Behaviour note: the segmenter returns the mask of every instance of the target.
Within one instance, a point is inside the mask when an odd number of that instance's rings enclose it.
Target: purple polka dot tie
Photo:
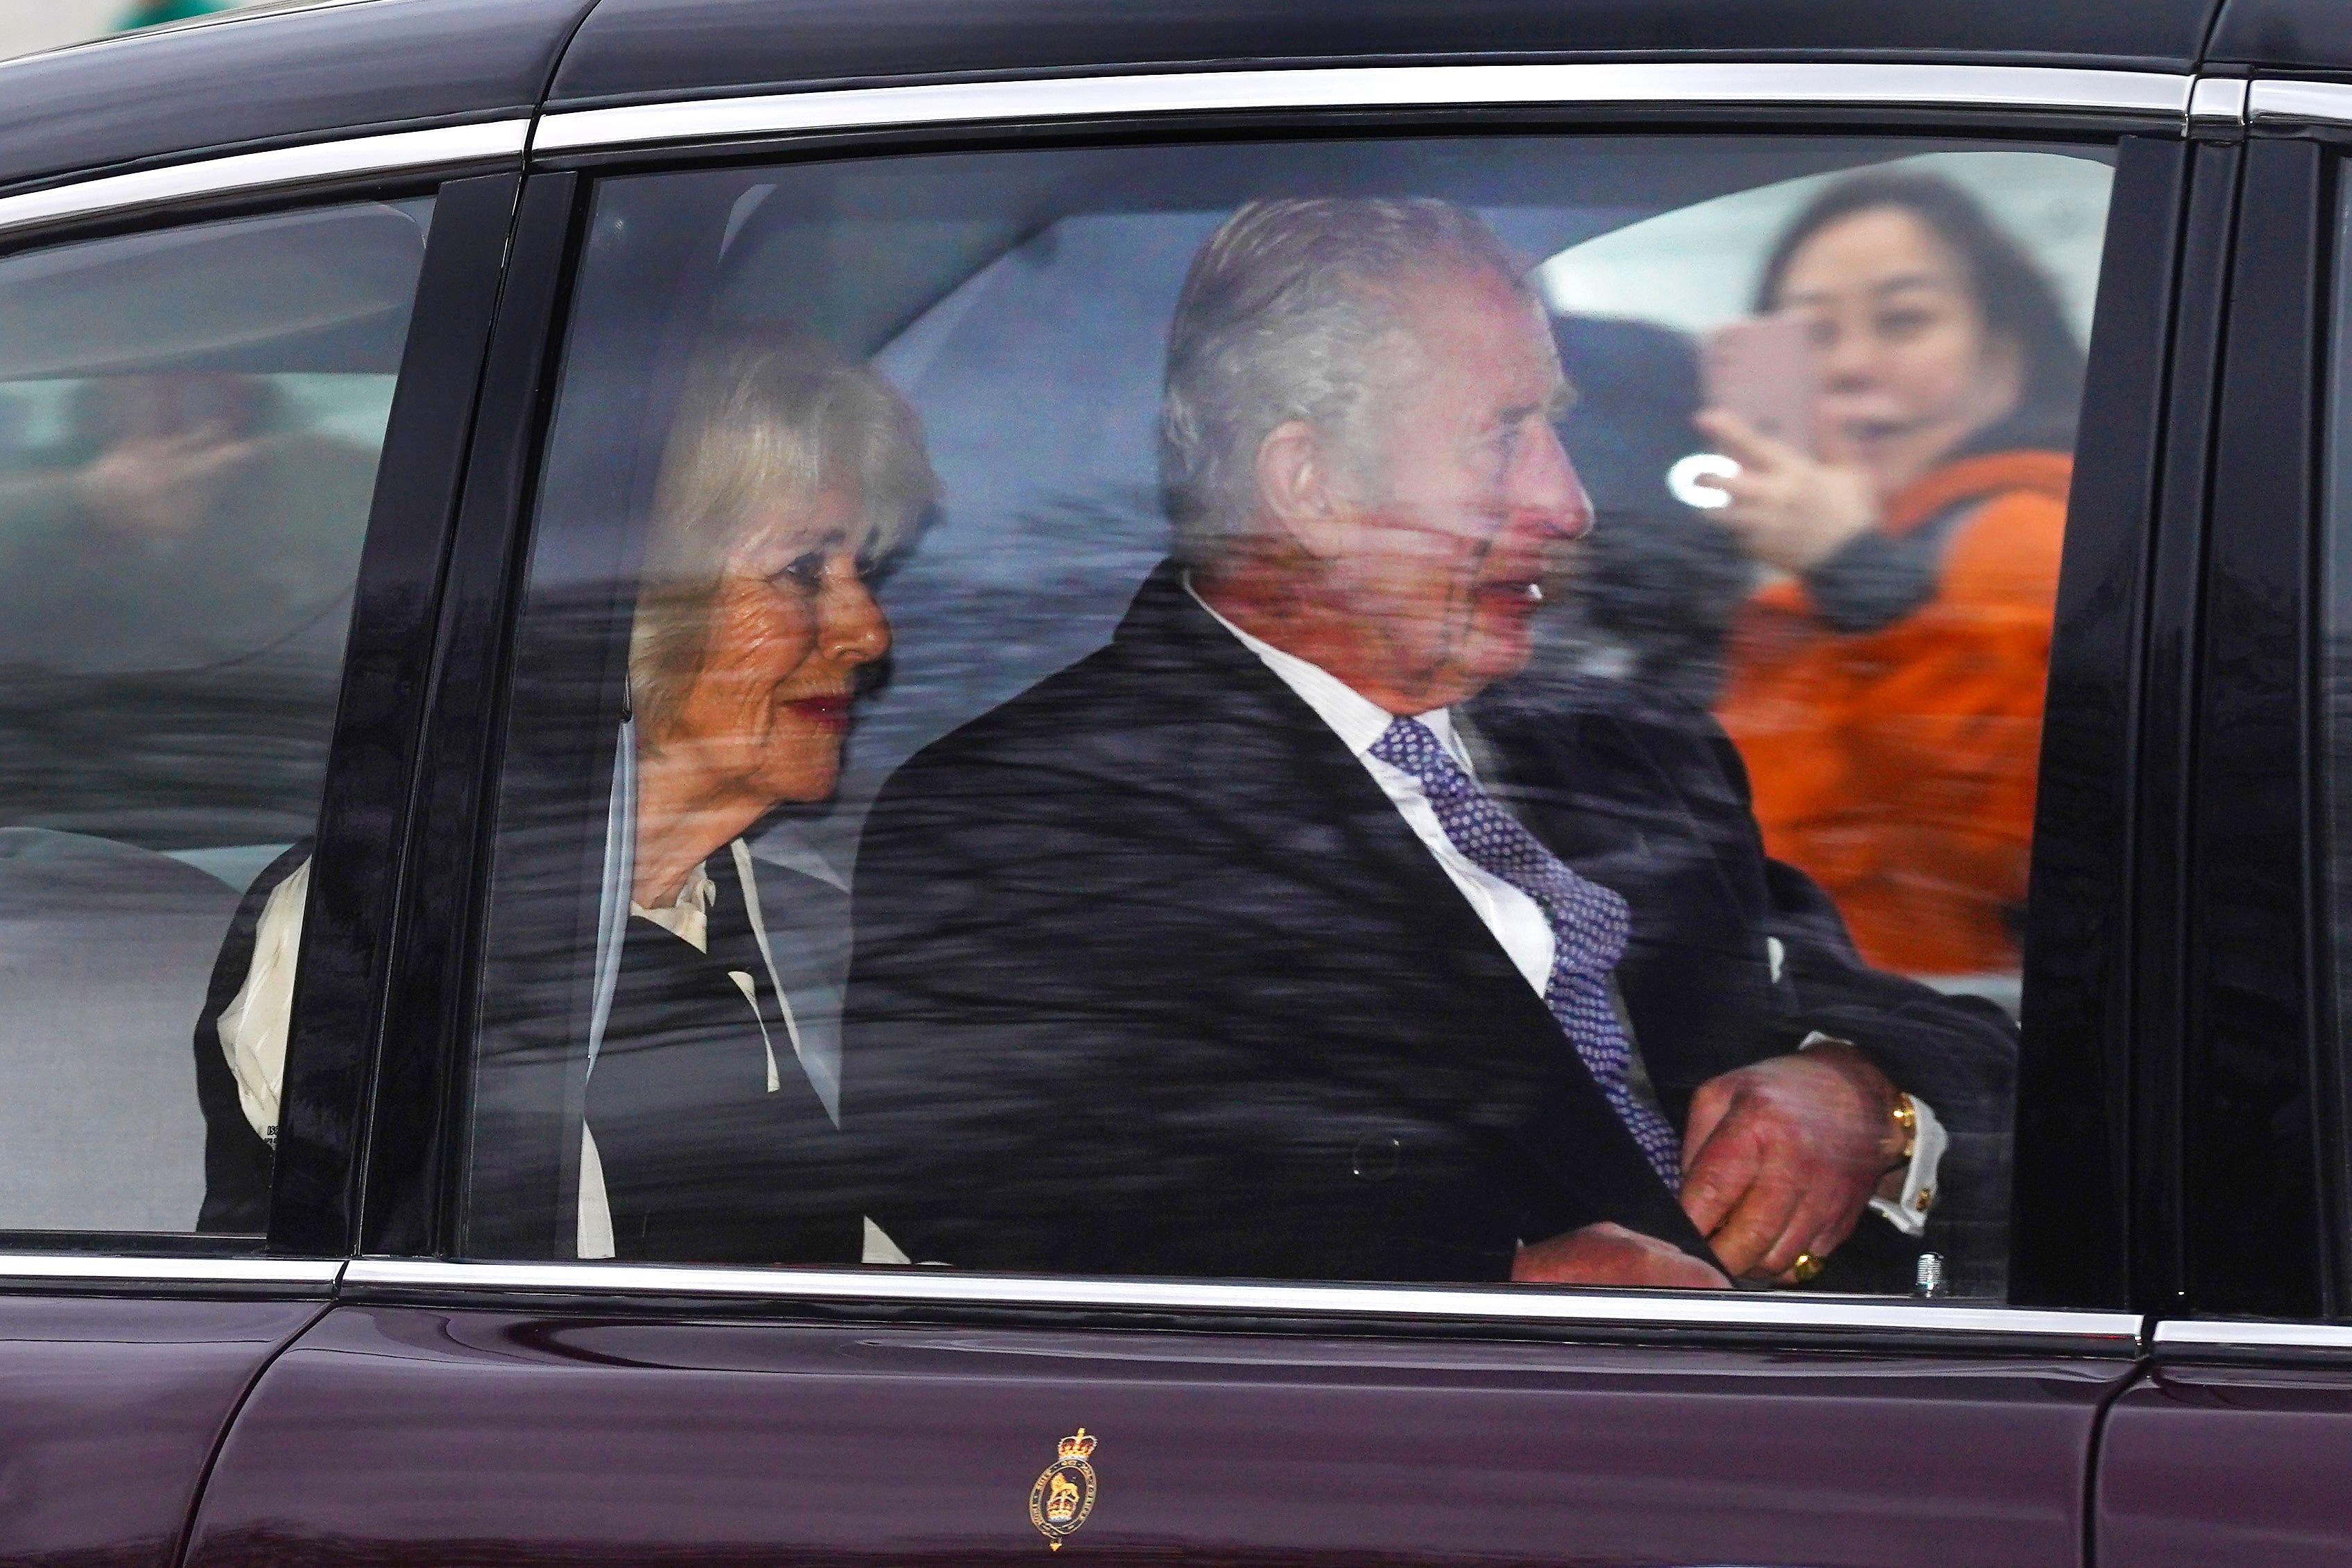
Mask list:
[[[1532,897],[1545,914],[1555,938],[1555,956],[1544,995],[1547,1005],[1599,1087],[1669,1189],[1680,1191],[1679,1138],[1664,1118],[1633,1093],[1628,1082],[1630,1046],[1609,992],[1609,979],[1629,940],[1628,904],[1618,893],[1584,879],[1554,855],[1512,816],[1490,799],[1447,752],[1433,732],[1415,718],[1398,717],[1370,748],[1370,756],[1417,778],[1450,841],[1475,864]]]

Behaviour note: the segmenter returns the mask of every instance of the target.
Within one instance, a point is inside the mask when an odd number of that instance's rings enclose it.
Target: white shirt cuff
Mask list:
[[[1940,1162],[1949,1145],[1948,1135],[1927,1102],[1915,1094],[1911,1097],[1916,1117],[1914,1149],[1898,1197],[1872,1197],[1867,1206],[1907,1237],[1922,1237],[1937,1193],[1937,1184]],[[1844,1043],[1817,1030],[1799,1044],[1801,1051],[1819,1043]]]
[[[1928,1103],[1914,1094],[1916,1138],[1899,1198],[1873,1197],[1868,1206],[1909,1238],[1922,1236],[1936,1197],[1938,1166],[1948,1145],[1948,1136]]]

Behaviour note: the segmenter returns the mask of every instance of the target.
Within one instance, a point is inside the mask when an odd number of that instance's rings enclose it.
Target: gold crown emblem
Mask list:
[[[1037,1477],[1029,1497],[1029,1512],[1033,1524],[1047,1538],[1050,1547],[1057,1552],[1064,1540],[1084,1525],[1096,1502],[1097,1476],[1088,1461],[1098,1441],[1082,1427],[1074,1434],[1058,1441],[1058,1458]]]

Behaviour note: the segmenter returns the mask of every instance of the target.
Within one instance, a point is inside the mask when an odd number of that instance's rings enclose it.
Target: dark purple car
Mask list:
[[[0,1559],[41,1564],[1102,1563],[2011,1565],[2352,1562],[2352,1117],[2338,1017],[2351,993],[2352,329],[2352,35],[2329,0],[1464,0],[1241,5],[1223,0],[325,0],[254,9],[0,64]]]

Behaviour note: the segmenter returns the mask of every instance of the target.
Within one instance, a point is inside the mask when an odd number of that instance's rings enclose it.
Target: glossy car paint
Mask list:
[[[341,1564],[452,1558],[595,1563],[1053,1561],[1026,1509],[1034,1479],[1080,1426],[1099,1438],[1096,1508],[1060,1556],[1072,1561],[1948,1563],[1959,1542],[1972,1568],[2074,1561],[2091,1421],[2130,1363],[1167,1333],[794,1324],[385,1305],[340,1308],[269,1369],[220,1456],[191,1544],[190,1568],[283,1561],[328,1542]]]
[[[732,0],[602,0],[565,57],[551,98],[562,104],[787,83],[861,83],[923,76],[1447,57],[1532,59],[1576,55],[1771,56],[1814,58],[1894,57],[2188,69],[2195,60],[2216,0],[2065,0],[1990,8],[1974,0],[1912,0],[1901,5],[1853,5],[1841,0],[1785,0],[1779,4],[1727,4],[1720,0],[1473,0],[1440,6],[1412,0],[1371,0],[1338,10],[1244,0],[1164,0],[1108,6],[1094,0],[1003,0],[961,5],[927,0],[801,0],[781,23],[776,8]]]
[[[239,1402],[268,1360],[325,1311],[323,1301],[152,1299],[98,1296],[0,1295],[0,1562],[72,1563],[79,1568],[172,1568],[205,1469]]]
[[[2095,1508],[2095,1531],[2101,1568],[2211,1568],[2215,1563],[2335,1564],[2352,1563],[2352,1514],[2339,1479],[2352,1469],[2352,1369],[2338,1357],[2331,1363],[2241,1366],[2167,1364],[2116,1402],[2107,1416]]]
[[[242,150],[343,134],[502,119],[528,113],[540,99],[571,29],[593,0],[402,0],[246,16],[89,44],[0,64],[0,193],[57,179],[183,159],[200,152]]]
[[[2227,340],[2214,434],[2202,578],[2183,582],[2180,602],[2200,604],[2202,649],[2186,864],[2188,914],[2178,1010],[2182,1114],[2178,1292],[2171,1300],[2200,1313],[2311,1319],[2329,1312],[2317,1103],[2327,1077],[2315,1049],[2330,1050],[2312,971],[2326,930],[2312,876],[2320,846],[2305,803],[2313,798],[2310,632],[2319,387],[2315,350],[2325,309],[2323,257],[2334,193],[2330,151],[2310,141],[2255,139],[2244,148]],[[2352,1374],[2341,1355],[2249,1346],[2218,1365],[2171,1352],[2113,1408],[2102,1437],[2093,1538],[2105,1568],[2240,1562],[2296,1564],[2352,1562],[2352,1513],[2336,1481],[2352,1458]]]
[[[441,506],[457,505],[454,534],[439,531],[447,510],[434,511],[433,543],[446,546],[437,598],[438,624],[424,634],[446,649],[428,686],[408,678],[401,689],[413,700],[422,779],[407,830],[407,892],[393,939],[375,1076],[361,1251],[385,1254],[429,1252],[443,1233],[444,1110],[464,1070],[464,1020],[472,993],[467,924],[449,915],[473,900],[478,862],[468,851],[485,831],[503,695],[479,672],[505,665],[516,557],[514,528],[528,497],[579,183],[574,175],[536,176],[522,188],[510,239],[511,271],[494,336],[483,345],[482,418],[473,429],[461,500],[454,489],[437,497]],[[350,1052],[354,1083],[366,1083],[367,1051]],[[413,671],[419,660],[386,667],[387,679]],[[322,1054],[333,1049],[333,1036],[323,1030],[315,1042]],[[455,485],[459,448],[452,451],[446,477]]]
[[[2151,662],[2165,645],[2140,615],[2151,576],[2182,555],[2196,559],[2201,517],[2192,505],[2158,514],[2159,455],[2201,456],[2201,443],[2166,444],[2168,409],[2178,409],[2196,353],[2184,345],[2218,335],[2220,261],[2205,239],[2215,206],[2210,178],[2197,183],[2207,224],[2189,223],[2185,253],[2176,246],[2191,199],[2192,150],[2177,141],[2134,136],[2120,148],[2095,318],[2107,332],[2086,382],[2057,613],[2068,634],[2053,642],[2029,913],[2025,985],[2035,1002],[2022,1038],[2013,1176],[2011,1297],[2021,1303],[2087,1307],[2127,1301],[2134,1226],[2128,1215],[2126,1152],[2137,1146],[2121,1118],[2139,1048],[2126,999],[2145,922],[2129,909],[2137,756],[2146,741],[2135,726],[2142,678],[2150,691],[2184,691],[2190,672],[2176,638],[2168,664]],[[2182,277],[2193,278],[2205,312],[2198,321],[2170,320]],[[2053,1187],[2077,1192],[2084,1201],[2054,1206],[2032,1201]],[[2149,699],[2148,713],[2179,713],[2181,703]],[[2151,520],[2172,548],[2151,552]],[[2210,352],[2196,386],[2210,391]],[[2167,396],[2167,342],[2171,342],[2172,392]]]
[[[2200,1312],[2303,1318],[2323,1312],[2315,1039],[2314,942],[2323,939],[2311,873],[2324,849],[2307,823],[2311,588],[2317,461],[2313,345],[2319,335],[2328,154],[2312,141],[2259,139],[2246,147],[2222,395],[2215,433],[2201,635],[2209,662],[2200,683],[2189,927],[2183,1069],[2189,1134],[2184,1173],[2183,1256],[2189,1297]]]
[[[381,459],[338,704],[331,772],[315,838],[313,883],[300,961],[305,998],[289,1036],[283,1116],[277,1145],[271,1242],[280,1251],[341,1256],[352,1247],[357,1217],[356,1155],[378,1069],[380,1029],[404,1020],[381,1009],[394,948],[389,934],[402,858],[394,851],[409,780],[417,775],[427,683],[419,674],[434,668],[447,543],[469,450],[475,404],[521,180],[511,172],[449,182],[440,189]],[[431,1120],[440,1103],[431,1085],[400,1078],[385,1107],[387,1120],[404,1111]]]
[[[2129,1150],[2128,1186],[2134,1195],[2127,1269],[2137,1305],[2177,1302],[2181,1281],[2179,1140],[2169,1133],[2183,1119],[2181,1070],[2188,988],[2182,952],[2189,918],[2187,886],[2196,690],[2206,502],[2210,482],[2210,451],[2200,435],[2210,428],[2220,394],[2231,230],[2240,191],[2242,147],[2206,142],[2189,152],[2191,184],[2179,283],[2175,290],[2168,429],[2151,507],[2153,526],[2145,612],[2143,698],[2138,710],[2139,763],[2121,819],[2133,824],[2132,839],[2117,863],[2129,867],[2129,900],[2120,910],[2138,938],[2126,975],[2128,1005],[2116,1009],[2133,1046],[2121,1074],[2130,1121],[2118,1146]]]
[[[2216,64],[2236,64],[2253,68],[2278,68],[2295,74],[2352,71],[2352,29],[2347,29],[2343,9],[2335,0],[2226,0],[2215,26],[2206,57]]]

